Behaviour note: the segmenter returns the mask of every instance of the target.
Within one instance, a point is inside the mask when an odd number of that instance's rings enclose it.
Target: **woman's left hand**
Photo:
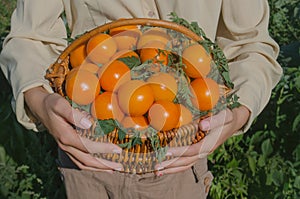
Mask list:
[[[199,122],[199,128],[203,131],[207,131],[208,133],[201,141],[197,143],[190,146],[180,147],[172,147],[168,149],[167,155],[174,157],[173,159],[164,161],[156,166],[156,175],[160,176],[164,174],[168,174],[173,173],[180,172],[188,169],[196,163],[198,159],[203,158],[214,151],[218,147],[222,144],[230,137],[244,126],[248,120],[250,112],[245,106],[241,106],[232,110],[226,109],[215,115],[204,119]]]

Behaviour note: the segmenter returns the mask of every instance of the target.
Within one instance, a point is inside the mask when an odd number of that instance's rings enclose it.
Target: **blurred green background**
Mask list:
[[[269,0],[271,11],[269,31],[273,38],[279,43],[281,50],[278,60],[284,70],[284,74],[280,82],[272,92],[272,97],[268,105],[247,134],[233,137],[215,151],[209,158],[209,166],[215,176],[209,197],[216,199],[231,198],[272,199],[276,198],[293,199],[300,198],[300,86],[300,0]],[[56,157],[56,145],[53,139],[46,132],[36,133],[24,129],[16,120],[10,105],[12,95],[10,87],[1,71],[0,76],[0,183],[0,198],[65,198],[65,191],[58,172],[55,161]],[[9,32],[10,17],[16,5],[16,0],[0,0],[0,41],[1,47],[4,38]]]

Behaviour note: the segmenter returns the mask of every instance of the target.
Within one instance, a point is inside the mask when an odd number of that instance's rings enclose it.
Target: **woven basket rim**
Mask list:
[[[123,26],[134,25],[149,26],[165,28],[180,32],[191,39],[198,42],[204,39],[188,28],[184,26],[171,21],[163,20],[159,19],[139,18],[131,18],[129,19],[124,19],[118,20],[104,24],[105,25],[98,26],[91,30],[86,32],[78,37],[67,46],[58,57],[54,63],[48,68],[46,76],[45,77],[51,82],[55,82],[51,87],[55,87],[60,84],[60,86],[62,85],[65,77],[68,74],[69,70],[68,66],[69,62],[68,58],[70,53],[79,46],[85,43],[92,37],[100,33],[102,33],[113,28],[115,28]],[[185,125],[184,128],[178,127],[175,131],[185,129],[184,131],[194,131],[191,133],[196,133],[200,131],[196,121],[194,121],[189,124]],[[196,141],[193,142],[198,142],[202,139],[200,135],[197,135]],[[63,96],[64,96],[62,90],[55,91]],[[207,134],[204,132],[200,132],[204,135]],[[182,139],[180,134],[178,139]],[[150,169],[150,173],[151,172],[155,171]],[[130,169],[129,172],[133,172]]]
[[[75,39],[71,44],[67,46],[64,50],[59,56],[54,64],[60,64],[70,53],[73,50],[82,44],[88,41],[88,39],[97,34],[102,33],[110,29],[119,27],[123,26],[132,25],[154,26],[158,27],[171,29],[180,32],[186,36],[190,37],[192,40],[197,41],[203,40],[203,38],[191,30],[184,26],[170,21],[160,19],[138,18],[129,18],[127,19],[123,19],[110,22],[97,27],[86,32],[82,35]]]

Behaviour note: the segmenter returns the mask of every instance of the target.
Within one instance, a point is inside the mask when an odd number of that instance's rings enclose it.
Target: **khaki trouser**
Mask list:
[[[158,199],[162,198],[167,199],[201,199],[206,198],[213,177],[210,171],[207,170],[207,158],[203,159],[200,159],[192,168],[180,173],[164,175],[159,177],[154,175],[153,173],[149,173],[140,175],[132,174],[126,174],[118,172],[113,173],[88,171],[69,168],[60,168],[64,181],[68,198],[73,199],[106,199],[110,198],[115,199]]]

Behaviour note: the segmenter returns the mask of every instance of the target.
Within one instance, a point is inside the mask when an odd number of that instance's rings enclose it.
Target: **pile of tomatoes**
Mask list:
[[[101,120],[115,119],[124,128],[129,128],[137,130],[143,130],[151,127],[158,131],[167,131],[192,122],[194,119],[193,111],[185,103],[186,98],[180,101],[182,85],[186,85],[188,99],[197,111],[208,111],[212,110],[219,100],[220,96],[219,85],[216,81],[208,77],[211,70],[212,57],[201,45],[196,42],[190,41],[180,44],[181,53],[172,51],[176,44],[178,49],[178,41],[173,38],[166,29],[155,27],[142,28],[134,25],[128,25],[109,30],[107,33],[100,33],[92,37],[86,42],[71,52],[69,57],[71,70],[66,77],[64,90],[67,96],[73,102],[79,105],[88,106],[90,114],[96,119]],[[130,63],[130,59],[140,62],[140,66],[147,67],[147,73],[140,72],[138,79]],[[180,61],[181,67],[175,66],[175,60]],[[180,73],[184,78],[177,78]],[[184,79],[184,84],[181,83],[182,79]]]

